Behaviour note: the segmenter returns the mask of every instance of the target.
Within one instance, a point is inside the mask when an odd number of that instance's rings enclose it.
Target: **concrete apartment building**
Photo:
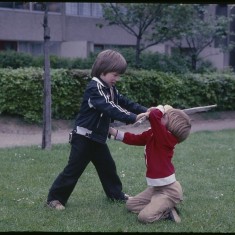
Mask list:
[[[76,2],[50,2],[49,7],[48,22],[50,29],[50,53],[58,56],[74,58],[77,57],[86,58],[90,52],[94,52],[113,47],[126,47],[135,46],[136,39],[118,26],[108,26],[107,24],[102,17],[102,7],[100,3]],[[44,12],[42,8],[42,4],[35,2],[0,2],[0,50],[5,50],[10,49],[31,54],[36,56],[43,54],[43,22]],[[203,53],[204,55],[213,54],[213,56],[206,57],[218,68],[221,69],[231,66],[235,69],[235,51],[228,53],[221,53],[217,47],[209,47]],[[227,5],[209,4],[210,9],[216,14],[230,14],[233,8]],[[171,54],[172,45],[169,42],[149,48],[152,51]],[[100,28],[100,23],[107,26]],[[235,28],[235,24],[232,22],[231,27]]]

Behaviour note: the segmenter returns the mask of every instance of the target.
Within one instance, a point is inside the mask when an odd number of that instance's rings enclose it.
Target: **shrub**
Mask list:
[[[0,69],[0,90],[1,88],[0,97],[0,113],[5,112],[9,114],[14,114],[18,115],[23,116],[25,120],[32,122],[38,122],[41,120],[42,110],[43,83],[43,70],[36,68],[27,68],[25,69]]]
[[[147,107],[154,106],[161,104],[169,104],[176,108],[188,108],[198,106],[216,104],[218,105],[217,110],[223,111],[228,110],[235,110],[235,78],[233,72],[222,73],[192,74],[194,73],[180,74],[158,72],[154,70],[134,70],[128,69],[117,85],[119,92],[131,99]],[[0,69],[0,113],[23,116],[26,121],[31,122],[38,123],[42,122],[43,110],[43,68],[31,68],[7,69]],[[74,119],[78,112],[81,104],[84,91],[89,80],[90,70],[68,69],[51,69],[52,110],[52,118],[57,119]]]
[[[170,56],[164,54],[158,53],[146,52],[141,55],[141,65],[142,69],[148,69],[146,70],[153,69],[158,71],[167,72],[178,73],[178,74],[182,73],[186,73],[190,71],[188,62],[183,58],[179,56],[174,55]]]
[[[54,55],[50,55],[50,67],[54,69],[58,69],[62,68],[67,69],[65,68],[70,68],[72,63],[73,63],[73,60],[68,58],[62,58]],[[32,66],[35,67],[39,67],[43,68],[44,66],[44,57],[42,56],[38,56],[36,57],[32,57],[32,62],[33,60]]]
[[[32,56],[27,54],[13,51],[1,51],[0,54],[0,68],[10,68],[8,67],[15,69],[21,67],[29,67],[33,65],[33,61]]]
[[[97,54],[95,53],[91,53],[89,57],[84,59],[80,58],[76,58],[72,60],[71,64],[71,68],[74,69],[91,69],[92,66],[95,60]]]
[[[171,56],[155,52],[155,53],[146,51],[148,52],[142,52],[140,58],[140,65],[139,69],[162,71],[163,72],[170,72],[179,74],[191,72],[191,67],[190,63],[187,58],[175,54]],[[24,53],[12,51],[4,51],[0,53],[0,68],[6,68],[10,67],[15,69],[23,67],[44,67],[44,56],[33,56]],[[52,69],[91,69],[94,61],[98,53],[91,53],[88,58],[67,58],[59,57],[55,55],[50,55],[50,64]],[[131,48],[113,48],[122,53],[126,60],[129,68],[135,68],[135,49]],[[216,70],[209,61],[200,60],[198,63],[198,67],[197,71],[192,71],[197,73],[214,72]]]
[[[21,68],[13,70],[11,69],[0,69],[0,113],[4,113],[12,115],[18,115],[23,116],[26,121],[34,123],[38,123],[42,122],[43,106],[43,70],[40,68],[34,68]],[[73,70],[73,71],[61,69],[51,70],[52,115],[53,118],[66,119],[72,119],[79,109],[81,102],[81,100],[88,77],[88,71],[81,71]]]

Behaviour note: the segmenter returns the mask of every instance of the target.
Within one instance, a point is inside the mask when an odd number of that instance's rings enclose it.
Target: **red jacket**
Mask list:
[[[170,184],[176,181],[175,174],[175,170],[173,165],[171,161],[174,153],[174,147],[178,142],[175,136],[167,130],[165,126],[161,124],[161,120],[163,113],[159,109],[155,109],[150,112],[149,119],[151,125],[150,129],[140,134],[133,134],[128,132],[124,133],[119,131],[116,139],[120,140],[127,144],[132,145],[141,146],[145,146],[145,158],[147,170],[146,175],[147,184],[150,186],[161,186]]]

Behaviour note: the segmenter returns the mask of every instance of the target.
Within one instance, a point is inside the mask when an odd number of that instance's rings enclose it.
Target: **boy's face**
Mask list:
[[[103,72],[100,76],[101,79],[108,84],[109,88],[110,87],[114,86],[119,79],[120,79],[120,75],[118,73],[114,72],[110,72],[104,75]]]

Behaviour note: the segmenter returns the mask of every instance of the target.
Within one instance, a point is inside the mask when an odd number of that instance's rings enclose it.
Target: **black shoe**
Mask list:
[[[132,197],[127,194],[124,194],[124,200],[125,202],[130,198]]]
[[[180,212],[178,208],[176,207],[174,207],[174,208],[178,214],[179,216],[180,214]]]
[[[117,199],[118,198],[109,198],[113,201],[122,202],[124,203],[130,198],[131,198],[129,195],[124,193],[122,197]]]
[[[171,209],[167,218],[165,218],[174,222],[179,223],[181,222],[181,218],[179,216],[178,209],[175,207]]]

